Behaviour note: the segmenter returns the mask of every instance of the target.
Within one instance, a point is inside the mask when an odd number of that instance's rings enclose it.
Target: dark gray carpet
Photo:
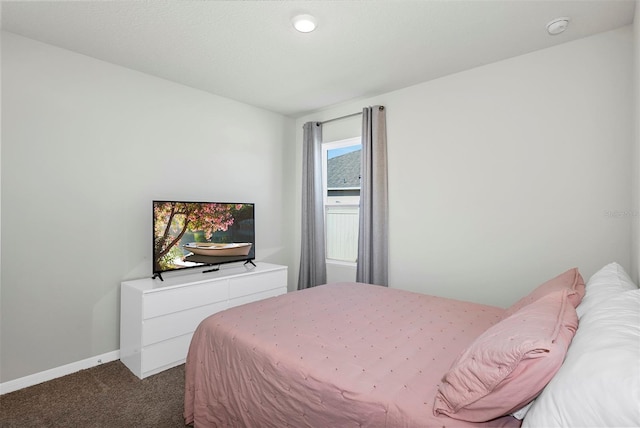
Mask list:
[[[0,428],[18,427],[22,428],[29,427],[137,427],[161,428],[184,427],[183,412],[184,386],[184,365],[179,366],[142,380],[133,375],[119,360],[69,375],[57,379],[0,396]]]

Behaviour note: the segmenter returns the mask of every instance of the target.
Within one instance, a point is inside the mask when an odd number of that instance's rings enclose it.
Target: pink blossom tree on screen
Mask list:
[[[215,231],[226,231],[234,222],[234,212],[241,209],[244,205],[211,203],[206,204],[198,203],[168,202],[156,202],[154,206],[155,228],[154,232],[155,260],[156,268],[160,267],[161,260],[178,244],[187,231],[203,231],[206,239],[210,240]]]

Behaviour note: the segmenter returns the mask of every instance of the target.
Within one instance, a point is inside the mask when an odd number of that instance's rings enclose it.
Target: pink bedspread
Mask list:
[[[484,424],[468,423],[433,414],[433,403],[440,380],[460,351],[482,332],[498,321],[503,309],[370,285],[351,283],[340,283],[320,286],[241,306],[218,313],[204,320],[194,334],[186,364],[185,421],[203,427],[419,427],[520,426],[519,421],[509,416]]]

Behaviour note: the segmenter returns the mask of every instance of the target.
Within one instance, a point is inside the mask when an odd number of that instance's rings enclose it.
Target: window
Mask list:
[[[355,263],[357,258],[360,190],[361,166],[361,141],[359,137],[333,142],[323,143],[322,148],[323,170],[323,185],[326,243],[326,259]]]

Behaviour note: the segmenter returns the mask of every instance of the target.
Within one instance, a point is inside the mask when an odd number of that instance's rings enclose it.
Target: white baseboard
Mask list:
[[[117,350],[89,358],[62,366],[54,368],[13,380],[2,383],[0,383],[0,395],[12,392],[60,377],[116,360],[120,359],[120,352]]]

